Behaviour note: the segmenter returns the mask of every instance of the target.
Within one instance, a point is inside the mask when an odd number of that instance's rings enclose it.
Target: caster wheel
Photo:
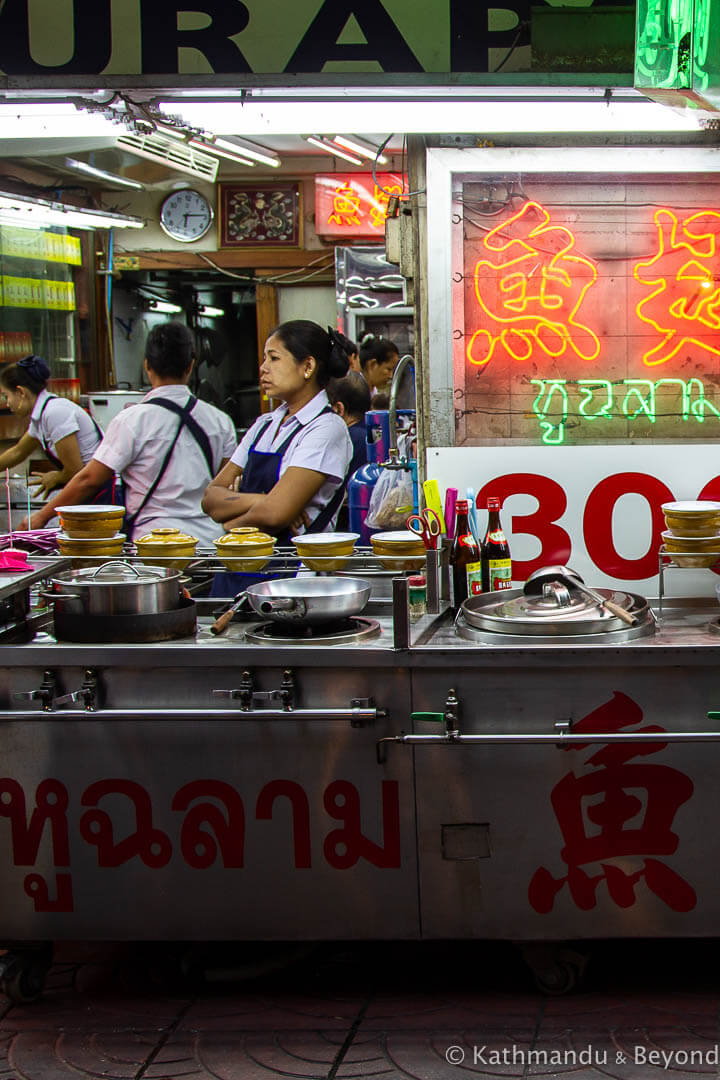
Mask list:
[[[15,1004],[26,1004],[36,1001],[43,993],[47,971],[47,966],[34,962],[22,963],[21,960],[2,980],[2,989],[6,996]]]
[[[559,996],[572,992],[577,986],[580,979],[580,971],[576,965],[566,961],[559,961],[552,966],[540,971],[535,972],[534,977],[535,984],[540,991],[548,996]]]

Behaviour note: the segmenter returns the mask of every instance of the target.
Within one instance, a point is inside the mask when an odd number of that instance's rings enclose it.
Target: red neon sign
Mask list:
[[[664,208],[656,211],[654,219],[657,230],[657,253],[649,259],[638,261],[634,268],[634,277],[641,285],[652,288],[651,293],[637,303],[636,312],[639,319],[650,326],[663,338],[643,355],[643,363],[650,366],[666,363],[688,346],[697,347],[720,356],[720,338],[713,344],[707,335],[720,332],[720,252],[718,242],[720,227],[720,212],[705,210],[691,215],[680,222],[674,210]]]
[[[354,236],[383,238],[388,201],[391,195],[401,195],[405,189],[403,175],[393,173],[362,173],[335,173],[315,176],[315,226],[317,234],[327,236]]]
[[[475,295],[483,316],[483,325],[471,332],[466,354],[471,364],[482,368],[501,350],[514,361],[530,360],[538,351],[554,359],[570,353],[584,360],[594,360],[600,352],[600,340],[594,330],[579,321],[578,313],[586,294],[597,280],[597,268],[592,260],[575,252],[575,236],[567,227],[550,224],[550,214],[537,202],[529,201],[517,212],[488,232],[482,240],[483,257],[477,261],[474,270]]]

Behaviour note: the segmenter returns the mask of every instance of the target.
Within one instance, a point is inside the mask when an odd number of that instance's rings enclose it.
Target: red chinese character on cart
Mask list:
[[[384,229],[389,199],[391,195],[402,195],[402,185],[398,184],[387,188],[382,188],[375,182],[369,213],[370,222],[373,227],[379,229]]]
[[[360,204],[361,198],[359,193],[354,190],[349,182],[335,188],[333,203],[333,211],[328,218],[328,222],[341,226],[360,225]]]
[[[671,209],[659,209],[654,216],[657,232],[657,253],[648,259],[639,261],[634,268],[635,280],[653,290],[637,304],[636,311],[639,318],[654,330],[662,339],[644,354],[643,361],[648,367],[665,363],[690,345],[720,356],[720,248],[718,243],[720,228],[720,213],[708,210],[691,215],[681,222]]]
[[[556,894],[567,884],[575,905],[583,911],[595,907],[598,884],[605,882],[608,894],[618,907],[627,908],[636,903],[635,887],[643,878],[646,887],[674,911],[685,912],[694,908],[697,898],[692,886],[657,856],[672,855],[678,847],[678,837],[671,827],[678,809],[693,795],[693,784],[687,776],[675,768],[656,763],[633,761],[659,753],[668,745],[660,740],[656,742],[606,744],[591,754],[583,764],[592,771],[568,772],[555,786],[550,797],[565,843],[560,855],[567,866],[567,876],[556,878],[543,866],[534,873],[528,892],[532,909],[544,915],[552,909]],[[664,733],[662,728],[650,725],[638,728],[643,712],[632,699],[616,691],[612,699],[573,725],[573,733],[622,731],[632,727],[635,731]]]
[[[476,263],[474,271],[475,294],[482,313],[482,324],[472,335],[466,350],[469,363],[479,367],[485,366],[499,349],[516,361],[530,360],[538,351],[555,359],[571,352],[586,362],[596,358],[601,350],[597,333],[579,320],[579,311],[586,295],[597,279],[597,268],[591,260],[575,251],[575,237],[567,227],[550,224],[550,214],[539,204],[530,200],[516,213],[488,231],[483,240],[484,256]]]

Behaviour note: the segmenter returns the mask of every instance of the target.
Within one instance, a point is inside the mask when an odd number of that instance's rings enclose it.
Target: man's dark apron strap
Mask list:
[[[167,469],[176,444],[183,429],[186,425],[196,439],[206,458],[211,477],[214,475],[210,444],[206,434],[189,415],[197,402],[196,398],[190,396],[186,404],[182,407],[167,399],[156,398],[142,404],[156,404],[168,409],[179,416],[179,423],[173,439],[168,449],[158,472],[153,482],[143,498],[137,510],[131,515],[126,513],[124,523],[128,537],[131,540],[135,522],[146,505],[161,481]],[[198,436],[198,431],[202,436],[204,443]]]
[[[211,444],[206,433],[194,418],[190,414],[197,403],[197,398],[191,395],[185,406],[181,406],[171,399],[153,398],[144,403],[162,407],[176,414],[194,437],[205,458],[211,479],[215,474],[216,470],[214,466]]]

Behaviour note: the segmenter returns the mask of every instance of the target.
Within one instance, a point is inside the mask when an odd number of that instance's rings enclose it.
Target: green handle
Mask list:
[[[720,720],[720,711],[711,711],[706,714],[708,719],[713,720]]]
[[[415,721],[439,723],[445,723],[445,714],[440,712],[412,712],[410,715],[411,720]]]

